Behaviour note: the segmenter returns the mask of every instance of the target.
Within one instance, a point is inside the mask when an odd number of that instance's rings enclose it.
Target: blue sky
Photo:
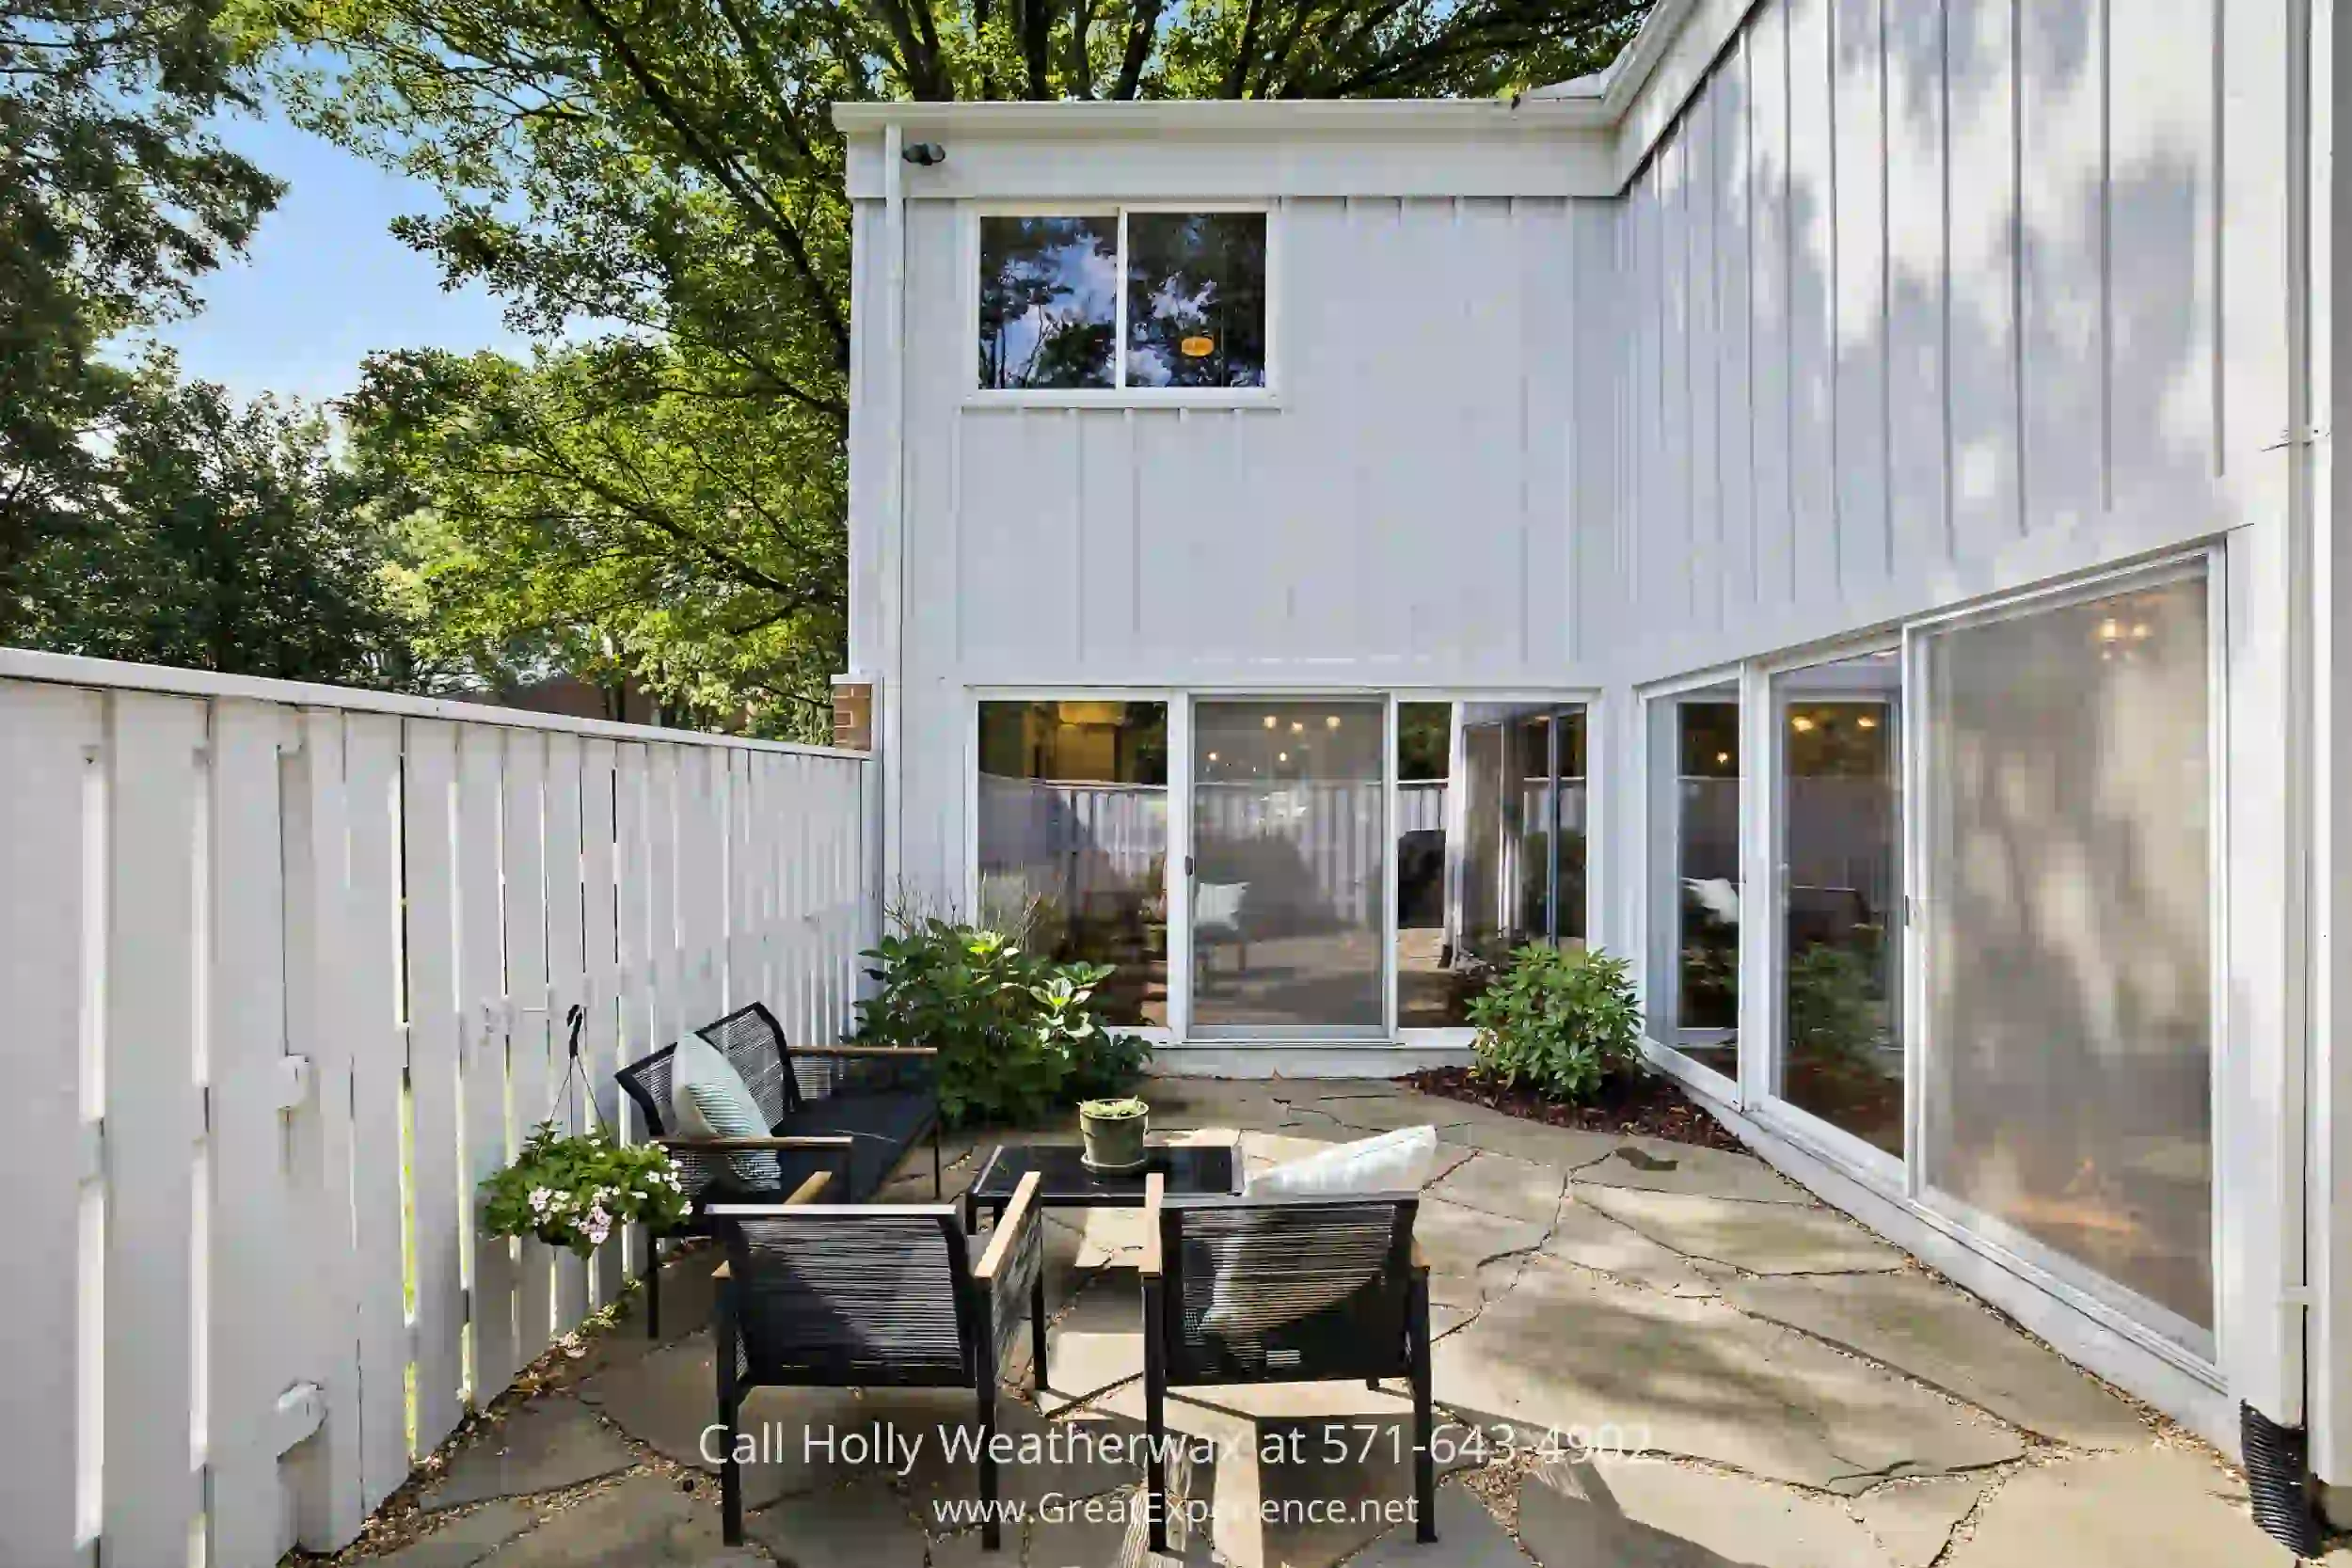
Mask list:
[[[276,210],[263,219],[244,261],[232,260],[199,283],[205,309],[192,319],[168,324],[155,335],[178,351],[185,375],[222,382],[242,398],[267,391],[316,400],[342,395],[355,388],[360,359],[377,349],[428,346],[468,351],[489,346],[522,355],[527,341],[505,327],[497,300],[478,286],[445,293],[436,263],[392,239],[386,228],[399,214],[435,210],[438,203],[429,188],[367,163],[273,115],[269,119],[234,120],[221,126],[222,138],[291,186]]]

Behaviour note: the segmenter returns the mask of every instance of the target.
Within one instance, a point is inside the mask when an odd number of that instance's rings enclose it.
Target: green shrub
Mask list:
[[[1528,1085],[1549,1098],[1573,1103],[1592,1096],[1609,1076],[1630,1069],[1639,1058],[1640,1013],[1625,960],[1591,951],[1556,949],[1538,942],[1519,947],[1469,1007],[1469,1016],[1478,1032],[1473,1047],[1481,1070],[1508,1086]]]
[[[998,931],[928,917],[906,925],[863,955],[875,961],[876,994],[858,1003],[860,1037],[870,1041],[937,1047],[942,1115],[948,1120],[1029,1121],[1070,1098],[1117,1091],[1139,1072],[1149,1054],[1140,1039],[1115,1035],[1103,1024],[1091,1005],[1096,988],[1113,972],[1109,965],[1054,962],[1030,952]]]

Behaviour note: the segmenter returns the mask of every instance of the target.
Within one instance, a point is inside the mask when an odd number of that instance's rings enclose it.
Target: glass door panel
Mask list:
[[[1899,1014],[1901,964],[1900,660],[1894,649],[1777,673],[1772,683],[1777,735],[1776,806],[1781,977],[1781,1043],[1775,1089],[1781,1099],[1899,1159],[1904,1149],[1904,1048]]]
[[[1191,1034],[1203,1037],[1260,1037],[1283,1035],[1378,1037],[1386,1034],[1385,893],[1389,840],[1385,805],[1385,703],[1362,699],[1203,699],[1194,703],[1192,732]]]

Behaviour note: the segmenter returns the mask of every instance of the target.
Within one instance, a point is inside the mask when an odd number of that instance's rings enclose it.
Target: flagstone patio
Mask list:
[[[1745,1154],[1554,1128],[1383,1083],[1154,1081],[1148,1092],[1158,1135],[1236,1139],[1251,1170],[1368,1132],[1434,1122],[1443,1143],[1416,1229],[1432,1261],[1437,1397],[1442,1414],[1438,1544],[1417,1545],[1401,1512],[1410,1496],[1409,1406],[1402,1388],[1327,1384],[1190,1391],[1170,1401],[1171,1425],[1220,1442],[1215,1464],[1171,1479],[1202,1525],[1174,1530],[1168,1561],[1255,1568],[2003,1568],[2057,1561],[2086,1568],[2289,1563],[2246,1515],[2242,1481],[2211,1455]],[[506,1406],[426,1465],[348,1559],[411,1568],[791,1564],[803,1568],[1143,1568],[1136,1471],[1093,1436],[1141,1431],[1136,1212],[1049,1212],[1050,1368],[1033,1404],[1025,1363],[1002,1424],[1052,1445],[1043,1463],[1006,1467],[1005,1493],[1036,1508],[995,1555],[942,1522],[941,1502],[971,1496],[970,1467],[946,1462],[934,1435],[908,1465],[810,1449],[801,1433],[935,1433],[969,1415],[968,1394],[758,1390],[744,1415],[794,1439],[745,1471],[750,1544],[721,1544],[715,1472],[700,1447],[713,1411],[707,1252],[678,1260],[664,1286],[668,1339],[650,1343],[631,1317],[549,1357]],[[950,1139],[950,1195],[1001,1133]],[[929,1151],[920,1152],[882,1200],[930,1200]]]

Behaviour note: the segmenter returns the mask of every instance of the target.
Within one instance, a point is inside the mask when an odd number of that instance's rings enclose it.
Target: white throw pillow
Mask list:
[[[678,1135],[691,1138],[768,1136],[771,1131],[743,1077],[721,1053],[698,1036],[686,1036],[675,1043],[671,1065],[671,1109]],[[723,1158],[735,1185],[762,1190],[774,1189],[782,1180],[776,1155],[772,1151],[746,1150],[727,1153]]]
[[[1246,1182],[1245,1196],[1343,1196],[1359,1194],[1416,1192],[1428,1178],[1438,1142],[1434,1125],[1403,1129],[1322,1150],[1259,1174]],[[1265,1302],[1247,1303],[1237,1299],[1238,1283],[1221,1275],[1213,1281],[1211,1303],[1201,1323],[1209,1335],[1224,1334],[1242,1323],[1254,1321],[1262,1329],[1310,1316],[1351,1295],[1364,1281],[1320,1275],[1294,1285],[1283,1296],[1278,1313],[1269,1313]]]
[[[1434,1164],[1438,1140],[1434,1125],[1402,1129],[1318,1151],[1251,1177],[1245,1185],[1245,1196],[1343,1196],[1348,1194],[1418,1191]]]

